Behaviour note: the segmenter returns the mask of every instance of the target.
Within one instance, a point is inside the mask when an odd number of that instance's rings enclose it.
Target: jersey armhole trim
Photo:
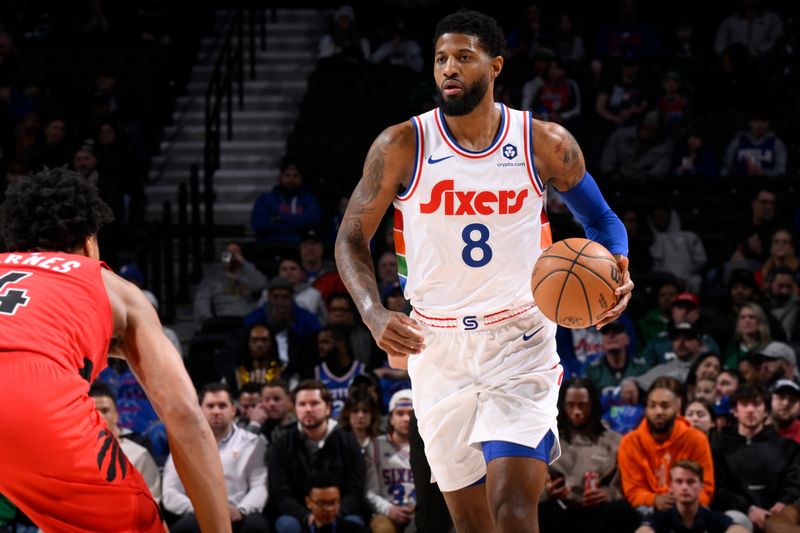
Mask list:
[[[413,194],[419,183],[424,161],[425,144],[424,141],[424,132],[422,124],[419,117],[415,116],[410,119],[415,131],[415,152],[414,163],[411,180],[405,190],[395,197],[400,201],[404,201],[409,199]]]
[[[533,147],[533,117],[531,112],[523,112],[524,116],[524,133],[526,168],[527,168],[529,177],[534,189],[540,198],[543,194],[544,188],[534,164]]]

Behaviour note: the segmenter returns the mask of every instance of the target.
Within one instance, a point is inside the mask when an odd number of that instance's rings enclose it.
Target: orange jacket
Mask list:
[[[658,444],[653,438],[649,430],[646,419],[643,419],[638,428],[623,437],[618,450],[618,461],[624,495],[632,507],[653,506],[655,497],[669,491],[670,481],[669,470],[676,462],[687,459],[695,461],[702,466],[704,475],[704,487],[700,497],[700,505],[709,506],[713,498],[714,490],[714,475],[712,455],[708,438],[699,430],[693,428],[685,418],[678,416],[671,434],[667,440]]]

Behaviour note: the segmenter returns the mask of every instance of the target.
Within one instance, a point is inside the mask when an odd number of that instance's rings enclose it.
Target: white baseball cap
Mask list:
[[[413,408],[412,401],[412,393],[411,389],[403,389],[393,394],[390,400],[389,405],[389,412],[391,413],[394,409],[398,407],[409,408]]]

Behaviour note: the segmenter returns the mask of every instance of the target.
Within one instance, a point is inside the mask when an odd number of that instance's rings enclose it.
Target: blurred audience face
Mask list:
[[[273,340],[270,333],[269,329],[263,326],[254,326],[250,331],[248,341],[249,353],[252,360],[259,361],[263,361],[267,359],[272,347]]]
[[[758,318],[755,312],[748,307],[743,307],[739,312],[737,320],[737,328],[742,335],[753,336],[757,335],[759,323],[758,322]]]
[[[751,119],[749,122],[749,126],[751,135],[757,139],[762,137],[768,133],[770,129],[770,123],[768,120],[760,119]]]
[[[795,290],[795,285],[793,277],[789,274],[783,273],[777,273],[769,286],[769,294],[777,306],[781,307],[788,303]]]
[[[658,293],[658,308],[664,313],[671,312],[672,305],[677,294],[677,287],[670,283],[661,286]]]
[[[389,252],[387,252],[381,255],[378,265],[378,281],[384,284],[396,283],[398,280],[398,268],[396,254]]]
[[[625,351],[630,344],[630,338],[626,331],[617,331],[613,329],[610,329],[602,333],[602,346],[604,352],[615,351]]]
[[[664,388],[659,388],[650,392],[647,398],[646,409],[645,413],[650,432],[655,435],[665,436],[671,433],[678,413],[678,398],[672,391]]]
[[[324,255],[324,247],[321,241],[311,239],[304,239],[300,245],[300,252],[302,263],[312,263],[315,265],[321,263]]]
[[[711,356],[709,355],[699,364],[696,370],[696,376],[698,380],[705,379],[709,379],[714,382],[721,370],[721,361],[715,356]]]
[[[299,169],[296,165],[289,165],[281,173],[278,179],[278,184],[289,193],[295,192],[303,186],[303,179]]]
[[[716,381],[715,396],[715,400],[717,400],[724,396],[730,397],[733,392],[737,389],[738,383],[735,377],[727,372],[721,372],[717,377]]]
[[[303,429],[308,430],[313,430],[319,428],[322,424],[326,422],[331,412],[331,408],[322,398],[321,391],[317,390],[302,390],[296,393],[295,404],[295,413]]]
[[[671,319],[674,324],[677,324],[683,322],[696,323],[699,319],[700,314],[699,309],[690,302],[682,301],[674,301],[671,307]]]
[[[699,355],[703,345],[701,340],[695,335],[678,334],[673,340],[672,343],[673,351],[678,359],[682,361],[691,361]]]
[[[731,411],[738,421],[739,425],[751,432],[756,432],[760,430],[767,418],[767,410],[764,401],[760,398],[753,400],[739,400]]]
[[[283,259],[280,263],[278,275],[285,278],[295,286],[305,280],[305,274],[300,264],[292,259]]]
[[[317,346],[320,358],[324,360],[330,360],[330,358],[338,355],[337,342],[332,332],[328,330],[323,330],[317,333]]]
[[[261,399],[260,393],[252,392],[240,392],[237,404],[239,415],[249,420],[250,418],[250,412],[260,403]]]
[[[670,211],[663,207],[655,207],[651,213],[651,217],[653,225],[657,231],[662,232],[667,230],[670,218]],[[640,126],[640,131],[642,129]]]
[[[688,149],[691,153],[697,153],[703,147],[703,142],[702,138],[695,134],[693,134],[688,137],[687,141],[687,145]]]
[[[774,220],[776,213],[776,204],[777,200],[775,194],[771,192],[761,190],[758,193],[751,205],[753,213],[753,221],[757,223]]]
[[[795,250],[792,240],[792,236],[787,230],[779,230],[774,233],[771,240],[770,253],[771,257],[780,260],[784,260],[795,255]]]
[[[119,431],[118,423],[119,421],[119,414],[112,398],[105,396],[93,396],[95,407],[104,419],[109,429],[114,435],[118,435]]]
[[[227,391],[218,391],[216,392],[206,392],[201,402],[201,408],[212,430],[215,435],[223,435],[228,433],[236,415],[236,410]]]
[[[714,379],[699,379],[695,385],[694,390],[694,399],[706,400],[713,403],[715,398],[715,391],[716,383]]]
[[[370,406],[363,402],[356,405],[350,412],[349,417],[349,422],[354,431],[361,431],[366,432],[372,423],[372,414],[370,408]]]
[[[262,403],[266,409],[269,420],[283,420],[292,407],[291,399],[287,392],[281,387],[276,387],[266,386],[262,388]]]
[[[405,313],[406,309],[407,302],[404,297],[401,292],[401,294],[391,294],[386,297],[386,306],[389,310],[398,312]]]
[[[409,433],[410,420],[413,413],[413,408],[407,407],[396,407],[391,413],[389,422],[392,428],[393,432],[400,436],[402,438],[407,440]]]
[[[755,364],[753,360],[746,358],[740,360],[737,366],[737,369],[745,381],[752,384],[756,384],[760,382],[760,365]]]
[[[752,287],[744,283],[737,282],[732,284],[730,288],[730,297],[734,306],[740,306],[746,303],[753,301],[755,295]]]
[[[85,150],[79,150],[74,154],[73,165],[76,171],[85,175],[96,170],[97,168],[97,159],[93,154]]]
[[[790,393],[776,392],[771,395],[771,418],[778,426],[786,426],[790,424],[800,416],[800,398]]]
[[[342,326],[348,328],[353,326],[354,322],[353,309],[348,299],[339,297],[333,297],[330,301],[328,309],[328,324],[334,326]]]
[[[762,385],[766,386],[778,379],[785,378],[792,378],[793,371],[791,363],[788,362],[782,359],[763,357],[759,368],[760,382]]]
[[[292,312],[293,294],[291,290],[283,288],[273,288],[268,291],[268,316],[270,324],[275,324],[279,326],[286,326],[291,322],[292,316]]]
[[[692,426],[703,431],[706,435],[714,426],[714,421],[706,408],[702,403],[693,401],[688,404],[685,416]]]
[[[670,475],[670,490],[672,494],[680,504],[689,505],[699,501],[699,496],[703,488],[703,482],[699,478],[695,472],[678,466],[671,468]]]
[[[49,145],[55,145],[61,142],[65,136],[65,123],[61,120],[53,120],[45,126],[44,131],[45,142]]]
[[[567,417],[571,426],[576,429],[580,429],[586,425],[591,413],[591,400],[589,392],[586,388],[578,388],[570,387],[567,391],[564,397],[564,407],[566,411]]]
[[[309,494],[305,499],[307,507],[311,511],[314,521],[317,525],[329,525],[334,524],[340,509],[340,492],[337,486],[322,488],[312,488]]]
[[[100,144],[107,145],[113,144],[116,140],[116,133],[112,125],[107,123],[101,124],[98,134],[98,141]]]

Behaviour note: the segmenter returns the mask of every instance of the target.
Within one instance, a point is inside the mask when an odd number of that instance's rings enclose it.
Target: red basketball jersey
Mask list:
[[[102,262],[82,256],[59,252],[15,253],[0,254],[0,358],[21,357],[33,354],[48,358],[70,371],[78,371],[91,383],[107,364],[107,354],[113,330],[113,321],[110,302],[101,275]]]

